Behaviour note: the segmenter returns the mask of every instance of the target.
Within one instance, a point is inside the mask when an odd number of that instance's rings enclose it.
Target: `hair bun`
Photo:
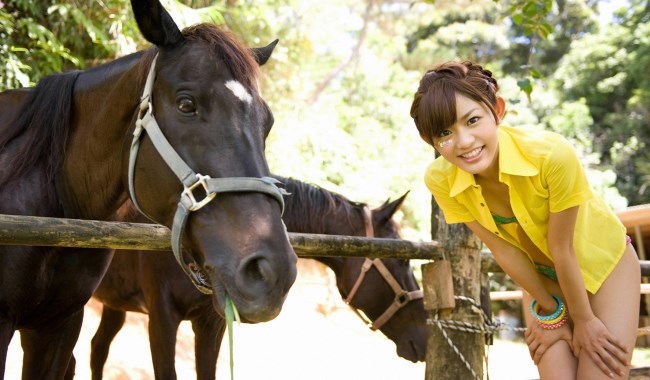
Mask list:
[[[480,77],[481,77],[494,86],[495,93],[499,88],[499,87],[496,79],[492,76],[492,71],[485,69],[480,65],[474,63],[470,61],[463,62],[469,71],[474,72]]]

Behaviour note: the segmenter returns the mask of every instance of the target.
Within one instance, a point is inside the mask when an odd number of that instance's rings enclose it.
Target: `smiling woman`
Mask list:
[[[488,247],[503,270],[528,293],[524,297],[527,324],[526,341],[542,379],[571,378],[627,378],[638,325],[640,269],[638,259],[622,224],[601,198],[593,194],[573,147],[556,133],[515,128],[499,125],[505,110],[505,101],[497,95],[499,87],[491,72],[471,61],[443,63],[423,75],[411,108],[411,114],[421,137],[441,155],[426,168],[425,182],[444,214],[447,223],[465,223]]]

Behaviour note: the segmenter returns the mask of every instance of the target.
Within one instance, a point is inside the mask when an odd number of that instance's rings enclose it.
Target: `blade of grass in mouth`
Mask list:
[[[231,380],[234,380],[234,364],[233,325],[234,320],[240,323],[240,318],[237,310],[235,306],[230,297],[226,296],[225,309],[224,313],[226,318],[228,336],[230,359],[230,366]]]

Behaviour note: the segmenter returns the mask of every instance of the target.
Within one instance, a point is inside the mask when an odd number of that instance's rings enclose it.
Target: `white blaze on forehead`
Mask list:
[[[249,104],[252,102],[252,97],[251,95],[240,82],[234,80],[230,80],[225,83],[225,86],[233,92],[236,97],[245,102]]]

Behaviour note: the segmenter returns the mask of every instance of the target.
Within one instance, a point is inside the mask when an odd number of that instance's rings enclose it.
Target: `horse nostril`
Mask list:
[[[274,286],[277,281],[277,277],[269,260],[259,255],[255,255],[244,260],[240,266],[236,278],[237,284],[240,290],[247,296],[259,296],[260,292],[266,291]]]
[[[261,263],[261,259],[255,259],[248,263],[248,265],[244,268],[245,274],[249,280],[253,281],[257,281],[264,282],[266,278],[266,271]]]

